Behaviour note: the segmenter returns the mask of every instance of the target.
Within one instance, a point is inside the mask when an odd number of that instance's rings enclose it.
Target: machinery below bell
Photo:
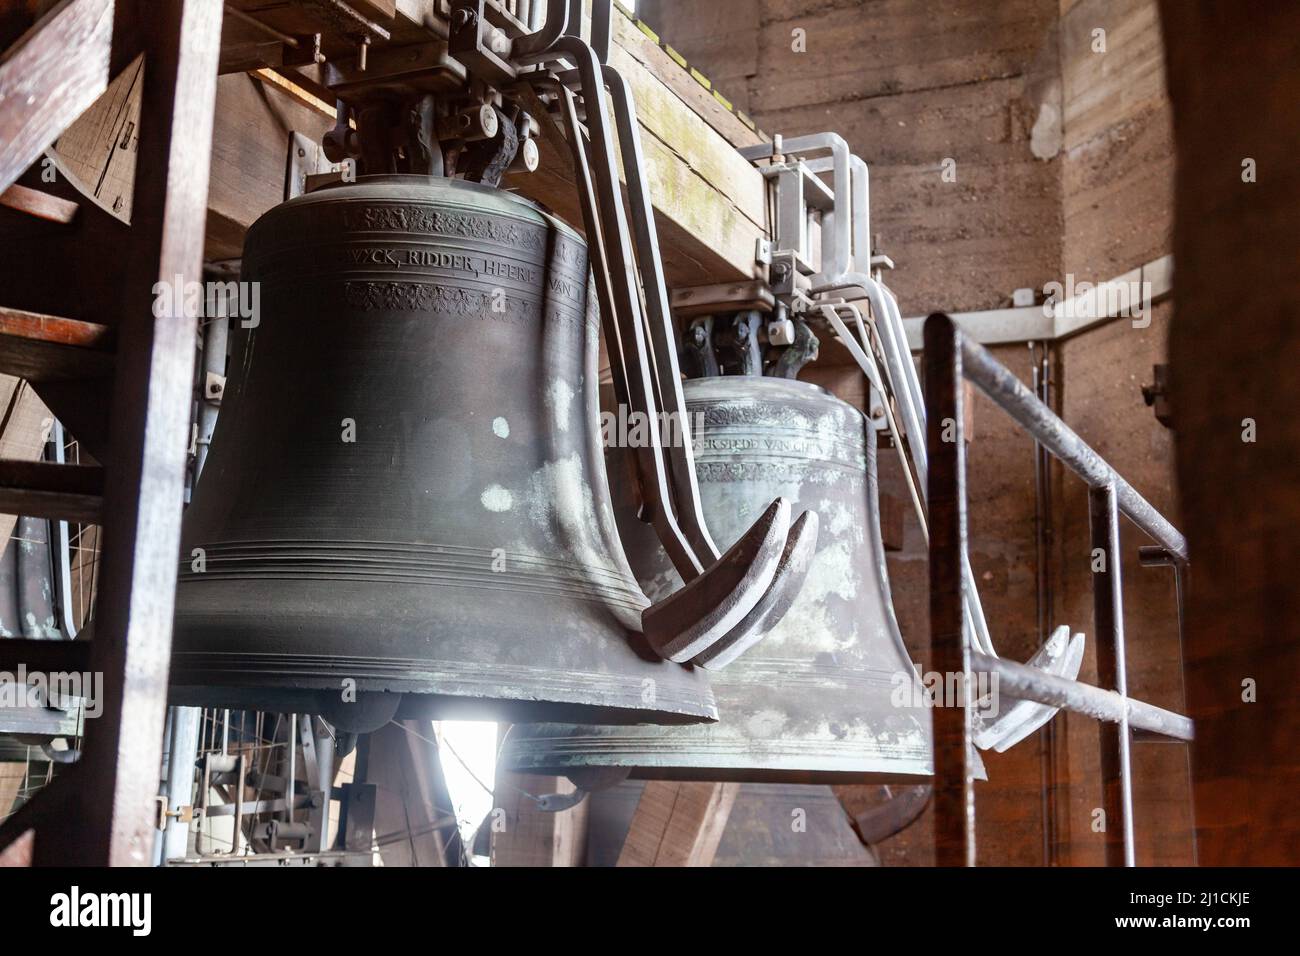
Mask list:
[[[758,647],[713,678],[721,720],[709,726],[675,727],[547,724],[515,725],[505,740],[501,760],[513,771],[570,776],[580,786],[597,787],[619,769],[639,778],[786,782],[915,781],[933,773],[929,709],[911,704],[923,695],[895,619],[878,523],[875,430],[860,412],[816,385],[773,375],[739,374],[690,379],[684,384],[688,411],[704,427],[697,439],[696,462],[704,509],[710,529],[724,542],[741,532],[763,502],[779,495],[820,515],[820,537],[804,586],[787,615]],[[648,595],[659,597],[678,585],[671,566],[649,535],[637,537],[633,502],[627,494],[615,498],[629,557]]]

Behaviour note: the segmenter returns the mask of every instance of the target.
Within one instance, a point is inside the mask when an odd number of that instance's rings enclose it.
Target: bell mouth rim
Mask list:
[[[517,697],[472,696],[453,693],[423,692],[413,688],[382,688],[367,682],[358,682],[358,694],[398,696],[395,719],[487,720],[511,724],[545,722],[591,724],[620,727],[649,723],[666,727],[709,726],[718,721],[717,708],[708,706],[668,710],[635,707],[614,702],[601,703]],[[249,683],[198,683],[186,676],[168,686],[168,705],[324,714],[339,700],[337,684],[327,688],[308,684],[296,686]]]

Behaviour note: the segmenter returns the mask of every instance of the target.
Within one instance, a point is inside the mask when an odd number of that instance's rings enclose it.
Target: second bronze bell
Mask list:
[[[706,520],[721,544],[732,541],[771,498],[781,496],[821,517],[818,545],[805,584],[785,618],[750,652],[713,676],[721,715],[718,724],[697,727],[605,726],[550,723],[515,725],[503,743],[502,760],[509,769],[526,773],[566,775],[593,790],[625,774],[648,779],[787,782],[917,782],[933,773],[930,711],[913,703],[923,695],[894,617],[877,510],[875,431],[857,410],[813,384],[773,377],[737,375],[694,379],[685,382],[687,409],[702,426],[695,459]],[[679,585],[678,579],[654,537],[638,530],[629,495],[619,513],[632,560],[648,593],[657,597]]]

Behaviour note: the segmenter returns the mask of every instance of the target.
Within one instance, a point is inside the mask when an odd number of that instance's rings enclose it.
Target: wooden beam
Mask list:
[[[495,807],[485,825],[491,827],[491,849],[492,865],[498,867],[572,867],[585,865],[588,805],[585,800],[576,806],[560,812],[541,811],[532,797],[553,793],[566,794],[574,792],[575,786],[565,778],[511,773],[498,769],[495,791]]]
[[[34,839],[34,831],[29,829],[7,846],[0,850],[0,868],[19,867],[32,867]]]
[[[366,770],[366,781],[379,786],[375,811],[375,831],[378,836],[406,834],[405,839],[393,839],[380,845],[378,850],[386,866],[446,867],[455,856],[457,843],[454,824],[448,829],[433,829],[434,823],[455,816],[442,774],[437,747],[428,741],[432,731],[428,721],[406,721],[401,725],[390,723],[372,734]]]
[[[155,833],[152,818],[165,708],[196,329],[195,318],[179,314],[154,315],[155,283],[200,278],[222,5],[221,0],[118,0],[134,14],[148,66],[143,75],[142,116],[126,294],[122,303],[112,420],[113,466],[106,475],[104,545],[90,669],[103,674],[102,716],[86,739],[77,769],[82,785],[47,806],[48,791],[27,806],[35,809],[38,864],[148,865]]]
[[[317,144],[334,120],[288,95],[281,87],[241,74],[221,77],[218,84],[206,237],[206,256],[209,260],[241,257],[245,231],[258,217],[284,200],[289,144],[295,131]]]
[[[0,373],[19,376],[34,382],[104,376],[110,374],[113,366],[112,330],[103,325],[19,310],[0,307]]]
[[[670,286],[690,286],[756,278],[755,252],[757,240],[766,236],[766,186],[760,173],[736,151],[734,143],[759,142],[758,137],[710,96],[708,105],[688,94],[686,83],[699,87],[663,50],[620,13],[615,15],[610,62],[631,84],[640,126],[647,179],[654,207],[666,278]],[[504,183],[519,193],[540,202],[581,230],[582,220],[568,147],[557,123],[535,102],[531,110],[545,126],[539,144],[541,168],[532,174],[508,174]]]
[[[63,464],[40,461],[10,460],[0,459],[0,512],[31,517],[73,521],[96,524],[102,520],[104,473],[100,466]]]
[[[103,93],[108,84],[114,5],[113,0],[63,0],[23,35],[0,58],[0,191],[7,190],[61,132]]]
[[[651,781],[646,785],[636,809],[629,832],[618,861],[618,866],[691,866],[706,867],[711,865],[740,787],[738,783],[714,783]]]
[[[0,194],[0,205],[48,221],[66,224],[72,221],[79,208],[77,203],[25,186],[14,184]]]

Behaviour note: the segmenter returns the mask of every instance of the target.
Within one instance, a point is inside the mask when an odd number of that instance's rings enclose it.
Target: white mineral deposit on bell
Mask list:
[[[513,503],[512,495],[508,490],[498,485],[491,485],[481,493],[481,502],[485,509],[494,512],[505,512],[511,510]]]

